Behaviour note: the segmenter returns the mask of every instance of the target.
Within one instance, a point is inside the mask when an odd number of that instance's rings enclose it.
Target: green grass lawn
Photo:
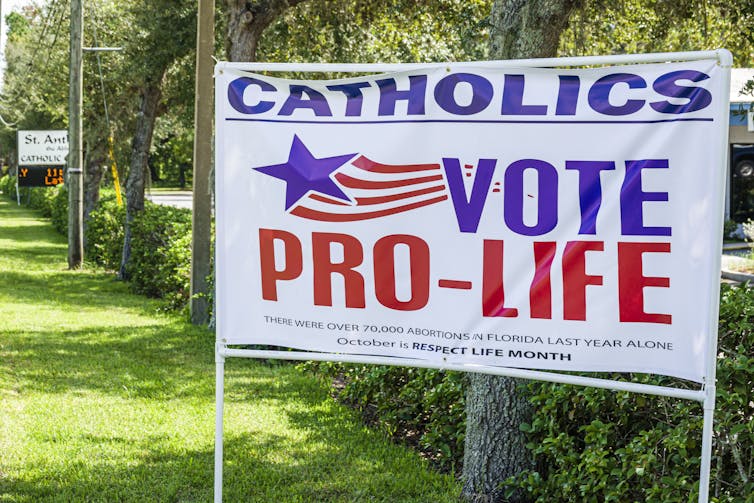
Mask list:
[[[204,502],[212,500],[214,433],[214,337],[208,330],[195,328],[175,316],[158,314],[159,304],[131,294],[110,275],[94,271],[67,271],[65,239],[32,213],[0,199],[0,501]],[[226,364],[225,448],[225,502],[431,502],[456,501],[460,486],[450,476],[433,473],[417,455],[360,426],[353,412],[331,401],[326,388],[288,364],[267,364],[249,360],[229,359]]]

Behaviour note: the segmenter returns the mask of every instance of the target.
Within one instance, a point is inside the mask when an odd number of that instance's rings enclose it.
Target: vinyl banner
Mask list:
[[[702,382],[706,351],[715,334],[709,317],[717,299],[724,171],[723,131],[727,96],[723,71],[714,60],[582,69],[500,68],[454,65],[337,80],[284,80],[219,64],[216,74],[216,124],[217,310],[218,340],[227,344],[260,344],[323,352],[421,359],[438,363],[473,364],[540,369],[657,373]]]

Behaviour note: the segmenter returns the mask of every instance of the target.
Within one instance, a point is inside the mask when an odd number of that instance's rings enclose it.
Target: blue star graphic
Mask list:
[[[356,153],[318,159],[314,157],[299,138],[295,134],[287,162],[282,164],[272,165],[255,168],[255,170],[286,182],[286,211],[293,206],[311,190],[350,202],[349,198],[329,176],[356,155]]]

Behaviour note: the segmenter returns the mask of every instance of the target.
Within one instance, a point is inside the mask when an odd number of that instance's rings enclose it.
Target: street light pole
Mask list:
[[[82,265],[84,256],[83,243],[83,165],[82,154],[83,150],[82,133],[83,73],[83,11],[82,0],[71,0],[70,33],[69,92],[69,147],[67,177],[66,181],[69,195],[68,230],[68,264],[71,269],[78,268]]]

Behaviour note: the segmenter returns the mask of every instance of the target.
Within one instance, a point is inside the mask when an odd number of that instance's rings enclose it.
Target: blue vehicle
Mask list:
[[[748,144],[732,144],[730,155],[731,174],[730,185],[730,218],[735,221],[741,223],[754,218],[754,145]]]

